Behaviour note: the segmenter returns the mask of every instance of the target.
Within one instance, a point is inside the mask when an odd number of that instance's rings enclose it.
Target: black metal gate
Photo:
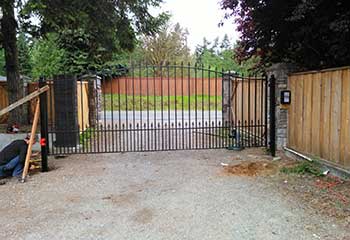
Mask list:
[[[217,69],[186,65],[171,65],[167,64],[160,66],[131,66],[127,68],[121,67],[102,72],[91,73],[77,77],[66,75],[59,76],[45,83],[50,85],[50,91],[48,95],[48,138],[49,154],[54,155],[84,153],[131,152],[230,148],[237,149],[248,147],[258,147],[267,146],[267,77],[260,77],[256,76],[244,77],[234,73],[228,73]]]

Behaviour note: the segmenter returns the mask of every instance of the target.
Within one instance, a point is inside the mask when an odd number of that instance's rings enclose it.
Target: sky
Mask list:
[[[210,42],[218,36],[221,40],[226,33],[229,36],[230,40],[234,41],[238,40],[239,35],[236,31],[232,19],[224,20],[224,26],[218,28],[218,24],[223,20],[224,11],[220,9],[219,0],[165,0],[161,8],[161,11],[168,11],[172,15],[171,22],[174,23],[179,23],[183,28],[187,28],[189,32],[188,40],[188,44],[192,51],[194,51],[196,46],[197,45],[202,43],[205,36]],[[160,11],[158,9],[154,12]]]

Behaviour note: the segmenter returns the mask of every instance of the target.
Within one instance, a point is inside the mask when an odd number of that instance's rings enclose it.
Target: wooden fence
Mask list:
[[[145,96],[150,95],[159,96],[163,95],[164,96],[173,96],[181,94],[186,96],[199,94],[200,95],[221,96],[222,92],[222,78],[190,78],[184,77],[183,79],[179,78],[164,78],[156,77],[142,78],[123,77],[119,78],[115,78],[110,80],[106,80],[102,81],[102,89],[103,93],[108,94],[116,94],[139,95]]]
[[[0,109],[2,109],[8,106],[8,97],[7,86],[6,82],[0,82]],[[8,114],[4,114],[6,115],[0,116],[0,123],[6,123],[8,118]]]
[[[86,114],[86,112],[89,112],[88,99],[88,82],[84,81],[82,82],[78,81],[77,84],[77,96],[78,122],[81,130],[85,130],[86,126],[89,126],[89,114]],[[48,105],[48,117],[49,123],[54,123],[55,115],[54,106],[54,96],[53,83],[50,81],[47,82],[50,87],[47,97]],[[0,82],[0,109],[4,108],[4,107],[8,106],[7,90],[7,86],[6,82]],[[36,101],[32,100],[29,105],[28,118],[31,123],[34,115],[35,107],[35,102]],[[29,83],[27,87],[27,93],[29,94],[38,89],[38,82]],[[5,116],[0,118],[0,123],[6,123],[8,118],[5,114]],[[84,109],[84,113],[82,113],[82,109]],[[82,104],[84,105],[82,108]]]
[[[314,72],[308,72],[293,74],[289,76],[289,87],[291,91],[291,103],[289,107],[288,128],[288,146],[291,148],[301,152],[322,158],[346,169],[350,169],[350,67],[343,67],[345,68],[331,69]]]

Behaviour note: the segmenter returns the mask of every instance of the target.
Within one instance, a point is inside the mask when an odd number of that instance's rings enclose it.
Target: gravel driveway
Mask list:
[[[346,239],[350,234],[346,228],[321,215],[309,213],[300,203],[291,200],[265,182],[264,177],[242,177],[225,175],[222,170],[221,162],[232,164],[250,158],[259,158],[260,151],[231,152],[223,150],[185,151],[148,153],[107,154],[71,156],[64,159],[50,160],[55,167],[51,172],[32,175],[24,185],[13,180],[0,187],[0,239],[76,239],[137,240],[148,239],[152,240],[163,239],[233,240],[312,239]]]

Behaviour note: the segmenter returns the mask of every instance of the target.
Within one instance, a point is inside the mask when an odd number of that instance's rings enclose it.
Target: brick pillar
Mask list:
[[[288,109],[284,108],[280,103],[280,93],[284,90],[288,90],[288,74],[289,74],[297,70],[297,69],[294,65],[285,63],[275,63],[271,67],[267,69],[267,74],[269,78],[274,75],[276,79],[276,139],[277,149],[281,150],[281,149],[287,145],[288,131],[287,129],[288,125]]]

